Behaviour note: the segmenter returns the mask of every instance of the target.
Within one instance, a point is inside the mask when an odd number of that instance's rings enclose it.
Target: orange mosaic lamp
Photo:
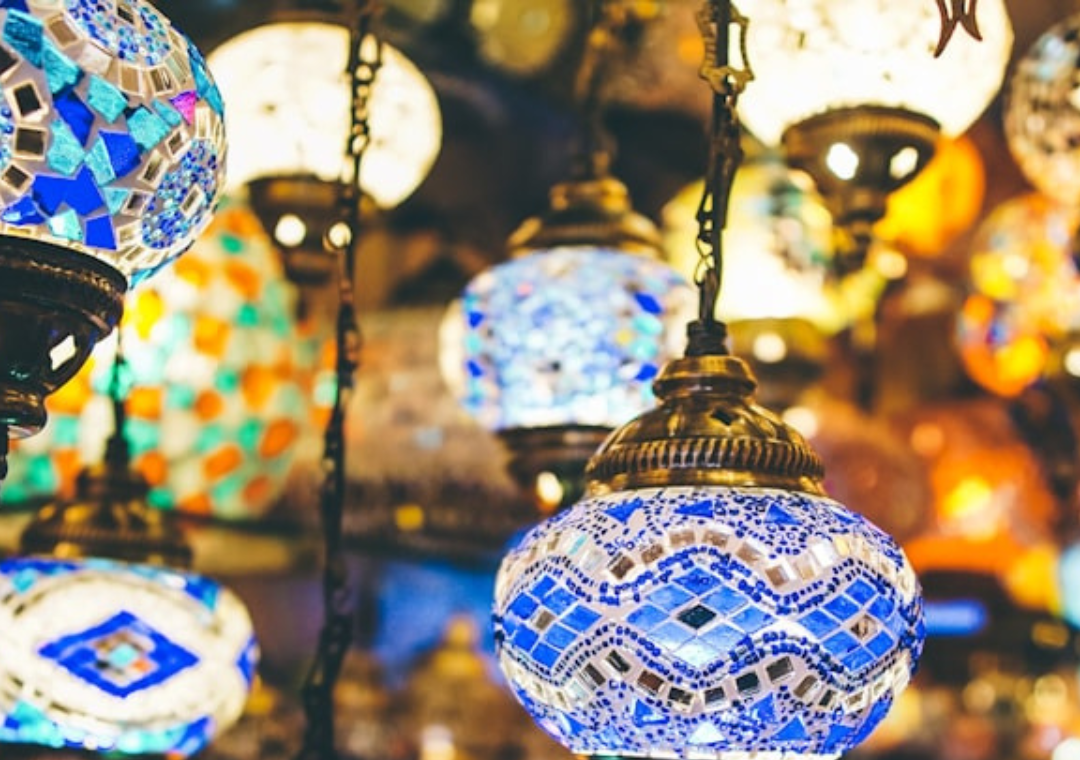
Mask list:
[[[257,518],[268,510],[282,489],[299,435],[311,418],[299,368],[303,364],[294,322],[294,293],[282,276],[280,264],[256,217],[246,206],[227,201],[206,233],[183,259],[130,298],[120,330],[130,369],[127,430],[135,469],[152,485],[148,501],[155,507],[236,520]],[[101,345],[75,379],[47,402],[51,419],[39,436],[20,442],[2,498],[7,503],[28,502],[56,495],[71,496],[79,467],[101,459],[111,424],[108,389],[115,338]]]

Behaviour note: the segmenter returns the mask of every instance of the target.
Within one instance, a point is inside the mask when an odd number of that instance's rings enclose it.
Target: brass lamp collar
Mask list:
[[[693,485],[778,488],[822,496],[823,463],[801,435],[778,417],[753,402],[757,383],[746,362],[733,356],[712,354],[680,358],[667,364],[653,385],[660,404],[613,433],[588,464],[589,492],[595,495],[628,489]]]
[[[192,565],[192,552],[175,523],[175,516],[152,508],[145,499],[150,488],[143,478],[131,470],[120,470],[105,463],[82,471],[77,479],[77,498],[70,504],[49,504],[41,509],[21,537],[22,554],[50,556],[59,559],[103,558],[140,564],[163,565],[187,569]]]
[[[549,209],[544,215],[528,219],[510,237],[507,245],[512,256],[524,255],[536,250],[553,248],[594,246],[660,257],[661,237],[655,225],[646,217],[634,211],[627,187],[620,180],[605,174],[600,174],[557,184],[551,189]]]

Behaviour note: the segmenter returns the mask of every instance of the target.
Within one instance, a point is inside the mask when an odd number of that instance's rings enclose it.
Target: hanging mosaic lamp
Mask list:
[[[1073,210],[1080,205],[1080,150],[1077,146],[1080,135],[1080,104],[1076,99],[1075,88],[1080,52],[1080,14],[1075,14],[1056,24],[1042,35],[1019,61],[1008,86],[1004,122],[1008,145],[1019,166],[1033,185],[1044,194]]]
[[[727,61],[726,46],[733,15],[729,1],[711,0],[703,15],[710,60],[704,72],[715,90],[712,162],[702,207],[710,212],[699,239],[712,256],[703,256],[700,319],[691,325],[687,357],[668,362],[653,384],[660,404],[612,433],[589,463],[587,497],[526,535],[504,559],[496,581],[494,620],[499,662],[520,701],[546,731],[576,754],[633,757],[727,758],[748,756],[833,758],[865,739],[907,684],[923,644],[922,604],[917,579],[898,545],[882,531],[824,494],[822,462],[797,431],[754,403],[755,381],[744,362],[726,353],[724,326],[714,320],[721,266],[726,192],[740,157],[735,102],[742,81]]]
[[[40,510],[22,535],[22,556],[0,562],[0,685],[0,742],[74,748],[129,755],[190,756],[239,718],[253,681],[258,652],[248,611],[237,597],[217,583],[188,571],[193,556],[171,515],[153,509],[147,502],[148,485],[130,469],[128,445],[121,432],[111,437],[104,462],[81,473],[76,501],[49,505]],[[114,428],[123,432],[125,420],[117,371],[113,386]]]
[[[44,398],[70,379],[86,359],[97,341],[109,333],[120,319],[124,293],[182,253],[208,222],[221,189],[225,148],[221,98],[196,47],[146,0],[70,0],[66,2],[9,2],[0,11],[0,320],[0,441],[37,432],[45,422]]]
[[[1080,277],[1071,251],[1078,218],[1077,211],[1034,192],[1005,202],[991,213],[977,231],[971,248],[969,288],[971,292],[958,316],[956,339],[962,361],[971,379],[997,395],[1015,397],[1045,374],[1054,347],[1080,329]]]
[[[285,256],[287,274],[300,284],[325,284],[336,271],[334,259],[324,253],[322,233],[336,220],[336,186],[343,175],[342,136],[348,134],[350,87],[346,76],[351,36],[344,19],[315,20],[311,16],[261,25],[229,39],[207,57],[229,106],[227,117],[230,134],[237,136],[228,153],[229,185],[235,192],[247,187],[256,213]],[[418,68],[399,51],[384,43],[378,76],[371,93],[371,140],[358,183],[379,208],[394,208],[415,191],[433,167],[440,150],[442,134],[441,112],[434,89]]]
[[[921,0],[871,4],[859,0],[745,0],[739,9],[753,20],[746,36],[757,84],[746,93],[742,112],[747,128],[768,145],[783,144],[790,164],[810,174],[827,200],[843,236],[844,249],[836,262],[845,271],[860,267],[873,236],[872,225],[885,215],[887,196],[914,178],[932,157],[939,136],[958,137],[979,116],[1000,88],[1012,45],[1012,30],[1003,0],[985,0],[960,17],[945,25],[952,30],[960,23],[978,33],[943,36],[939,5]]]
[[[254,214],[243,204],[227,199],[208,230],[176,265],[130,297],[120,330],[131,376],[127,431],[135,469],[150,483],[149,502],[153,507],[234,521],[256,520],[271,508],[282,491],[302,433],[310,423],[310,401],[305,389],[305,368],[294,318],[295,292],[283,276],[278,258]],[[80,466],[101,459],[111,429],[109,391],[111,365],[117,342],[109,339],[98,348],[82,371],[47,403],[51,419],[39,436],[19,442],[3,497],[5,503],[28,503],[55,496],[71,499]]]
[[[651,383],[666,360],[676,355],[683,341],[682,329],[693,313],[695,298],[686,280],[660,259],[661,237],[652,222],[633,210],[628,187],[611,175],[605,135],[597,134],[600,112],[589,112],[584,120],[590,124],[573,178],[552,188],[548,211],[527,221],[507,241],[510,260],[477,275],[450,309],[441,330],[440,358],[447,384],[481,425],[499,434],[511,450],[510,472],[530,491],[545,473],[561,481],[569,504],[580,494],[584,464],[611,429],[651,406]],[[600,74],[610,43],[597,46],[591,41],[618,38],[626,22],[610,18],[613,6],[602,13],[582,63],[582,77],[595,92],[577,94],[585,109],[599,109]]]

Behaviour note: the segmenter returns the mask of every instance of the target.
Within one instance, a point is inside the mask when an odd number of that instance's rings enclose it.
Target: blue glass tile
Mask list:
[[[627,622],[644,632],[647,632],[669,619],[668,614],[650,605],[645,605],[637,609],[628,616]]]
[[[731,618],[732,624],[743,630],[748,634],[752,634],[765,627],[771,623],[774,618],[767,613],[755,607],[751,606]]]
[[[531,588],[530,592],[533,597],[540,599],[547,595],[550,590],[556,587],[556,582],[549,576],[545,575]]]
[[[544,643],[552,647],[561,651],[571,644],[578,637],[575,632],[555,623],[548,631],[543,639]]]
[[[578,631],[583,632],[587,630],[601,618],[601,615],[582,605],[578,605],[575,609],[568,614],[562,621],[565,624]]]
[[[808,736],[805,726],[798,718],[792,720],[776,734],[777,738],[786,741],[805,740]]]
[[[702,722],[692,733],[687,740],[690,745],[709,745],[718,743],[723,741],[725,737],[721,730],[717,726],[710,722]]]
[[[39,210],[37,205],[31,197],[27,196],[22,198],[14,204],[5,209],[0,216],[6,223],[18,226],[41,224],[45,222],[45,217]]]
[[[189,43],[188,52],[190,61],[195,77],[198,94],[205,99],[212,109],[221,117],[224,113],[224,103],[221,95],[211,76],[201,53],[194,44]]]
[[[560,656],[560,652],[540,642],[532,651],[532,657],[538,663],[549,668],[554,666]]]
[[[875,656],[864,648],[859,648],[849,654],[842,659],[844,666],[852,670],[856,671],[875,661]]]
[[[172,105],[159,100],[154,102],[154,107],[160,117],[171,127],[175,128],[185,123],[194,123],[194,109],[197,103],[197,97],[189,97],[192,93],[185,93],[173,99]],[[184,116],[178,108],[177,103],[182,108]]]
[[[524,619],[529,618],[535,611],[539,605],[537,601],[525,593],[519,595],[509,607],[508,610],[512,614]]]
[[[83,240],[83,231],[79,216],[73,209],[68,209],[55,215],[48,220],[47,224],[51,233],[55,236],[62,239],[77,242]]]
[[[655,605],[666,611],[671,612],[689,602],[694,597],[681,589],[673,586],[666,586],[658,589],[648,596],[648,600]]]
[[[25,0],[0,0],[0,8],[12,9],[24,12],[28,12],[28,8]]]
[[[119,89],[107,81],[97,76],[91,76],[87,93],[87,101],[91,108],[98,112],[108,122],[113,123],[123,114],[128,104],[127,99]]]
[[[674,653],[677,657],[695,668],[703,668],[710,664],[721,656],[721,652],[703,639],[693,639],[682,646]]]
[[[824,609],[840,620],[845,620],[860,611],[860,607],[844,596],[838,596],[824,605]]]
[[[675,579],[675,583],[697,596],[703,595],[717,586],[721,584],[721,580],[700,568],[696,568],[690,572]]]
[[[635,726],[642,728],[668,723],[670,719],[666,716],[654,710],[645,703],[640,700],[635,700],[632,719]]]
[[[670,651],[674,651],[691,639],[694,635],[684,627],[674,623],[669,622],[653,630],[650,634],[650,639]]]
[[[105,208],[104,200],[94,178],[93,173],[89,168],[84,166],[74,179],[70,180],[67,187],[64,200],[70,207],[80,215],[85,216]]]
[[[635,299],[644,311],[650,314],[658,315],[663,313],[663,307],[653,295],[643,292],[639,292],[634,294]]]
[[[802,523],[787,511],[777,505],[773,504],[769,508],[766,514],[766,521],[771,524],[786,526],[798,526]]]
[[[825,742],[826,751],[833,751],[833,748],[841,748],[846,747],[845,741],[850,734],[852,729],[842,725],[833,725],[830,729]]]
[[[894,648],[896,644],[894,639],[886,632],[882,630],[876,637],[866,644],[866,648],[879,657],[882,657]]]
[[[859,642],[853,637],[845,631],[841,631],[823,642],[825,649],[835,656],[842,657],[859,647]]]
[[[799,623],[818,638],[823,638],[832,632],[839,626],[839,622],[829,616],[820,610],[815,610],[802,618]]]
[[[734,612],[745,606],[748,602],[747,598],[741,593],[730,587],[723,587],[717,591],[706,596],[701,600],[704,604],[718,612],[725,615],[729,615]]]
[[[72,88],[68,88],[54,95],[54,103],[56,110],[67,124],[82,146],[86,147],[92,132],[95,120],[93,112],[82,101]]]
[[[659,370],[657,366],[652,364],[643,364],[637,374],[635,375],[634,380],[638,382],[647,382],[652,380],[659,374]]]
[[[871,604],[868,610],[872,615],[880,620],[885,620],[890,616],[895,608],[895,603],[889,596],[881,595]]]
[[[709,645],[722,652],[728,652],[745,637],[744,633],[728,626],[724,625],[718,625],[700,638]]]
[[[692,629],[698,630],[706,626],[717,617],[717,613],[708,608],[703,605],[698,605],[682,610],[677,616],[678,620]]]
[[[846,595],[848,596],[861,606],[865,604],[875,597],[876,593],[875,589],[868,583],[860,579],[851,584],[845,591]]]
[[[524,651],[530,651],[539,639],[539,635],[533,630],[523,626],[515,633],[512,639],[515,646]]]
[[[632,516],[640,510],[644,506],[644,502],[640,499],[633,499],[629,501],[611,509],[605,510],[605,514],[615,519],[624,524],[628,523]]]
[[[123,698],[169,680],[180,672],[196,665],[199,660],[191,653],[131,614],[123,611],[101,624],[81,633],[63,637],[42,647],[39,652],[42,657],[52,660],[82,680],[113,696]],[[112,662],[113,653],[119,653],[117,663]],[[109,667],[102,667],[103,658]]]
[[[17,10],[10,10],[5,21],[3,32],[3,37],[7,44],[36,68],[42,68],[42,51],[44,35],[44,28],[41,21],[28,13]]]
[[[105,250],[116,250],[117,246],[112,221],[109,216],[101,216],[87,220],[85,224],[85,242],[89,245]]]
[[[51,93],[55,93],[65,88],[77,84],[82,75],[81,69],[58,49],[49,39],[45,38],[43,42],[43,64],[46,74],[48,85]]]
[[[100,135],[90,150],[85,156],[86,165],[90,168],[98,185],[103,187],[116,179],[116,174],[105,144]],[[106,197],[106,204],[110,206],[110,211],[115,213],[111,208],[108,197]]]
[[[677,510],[677,514],[685,516],[691,516],[705,518],[712,518],[714,515],[713,503],[709,500],[699,500],[692,503],[680,506]]]
[[[131,134],[135,141],[143,151],[147,151],[157,146],[171,131],[169,125],[157,114],[141,106],[127,117],[127,124]]]
[[[51,123],[52,141],[46,156],[50,167],[59,173],[69,177],[75,174],[81,165],[86,154],[82,146],[70,129],[63,121],[58,120]]]
[[[111,214],[117,214],[126,203],[130,195],[130,190],[123,188],[110,188],[104,188],[104,193],[107,206]]]
[[[569,609],[576,602],[576,598],[565,589],[559,587],[548,593],[541,601],[542,605],[556,614],[560,615]]]

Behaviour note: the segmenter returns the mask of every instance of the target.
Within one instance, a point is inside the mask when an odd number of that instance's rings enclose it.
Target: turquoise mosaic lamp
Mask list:
[[[715,320],[728,189],[741,156],[734,104],[744,80],[728,63],[726,48],[733,12],[727,0],[711,0],[701,18],[712,58],[705,72],[716,91],[715,149],[702,206],[706,213],[700,319],[690,326],[687,356],[667,363],[653,383],[660,404],[614,431],[588,464],[586,498],[528,533],[504,559],[496,581],[494,621],[498,660],[519,700],[545,730],[575,754],[703,760],[834,758],[866,739],[908,683],[922,649],[924,627],[919,583],[901,549],[886,533],[825,495],[821,460],[797,432],[753,401],[756,383],[745,362],[727,354],[725,325]]]
[[[222,185],[225,150],[222,101],[197,49],[146,0],[7,0],[0,4],[0,425],[17,437],[38,431],[45,421],[43,398],[73,376],[99,339],[110,332],[121,317],[123,294],[182,253],[209,221]]]

